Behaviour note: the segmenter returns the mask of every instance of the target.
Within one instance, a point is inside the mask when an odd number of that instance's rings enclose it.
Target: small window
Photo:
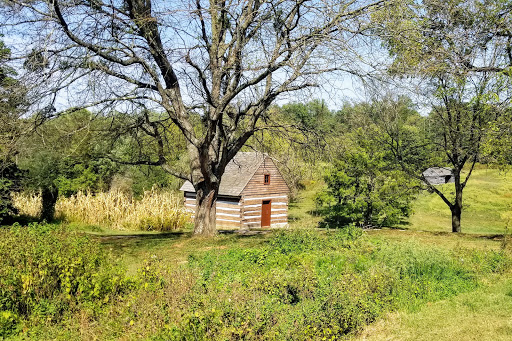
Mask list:
[[[266,185],[270,184],[270,174],[265,174],[264,177],[264,184]]]

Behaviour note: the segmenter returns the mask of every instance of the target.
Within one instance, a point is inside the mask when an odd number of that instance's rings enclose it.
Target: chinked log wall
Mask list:
[[[267,200],[271,200],[271,226],[274,227],[283,226],[287,224],[288,210],[288,199],[287,195],[283,195],[275,194],[277,195],[257,196],[246,196],[243,200],[243,217],[242,224],[243,228],[258,228],[261,226],[262,202]]]
[[[272,227],[283,226],[287,224],[288,214],[288,195],[289,189],[282,176],[273,162],[267,157],[247,184],[242,192],[240,197],[219,196],[216,207],[216,222],[217,226],[236,228],[261,228],[262,203],[267,200],[271,200],[271,219],[270,223]],[[196,203],[195,193],[189,192],[185,192],[185,207],[195,214]],[[264,183],[264,175],[270,175],[269,184]]]
[[[283,226],[287,224],[288,210],[288,199],[287,195],[270,195],[266,196],[250,196],[246,197],[240,202],[231,199],[221,198],[217,200],[216,211],[216,222],[218,226],[237,228],[257,228],[261,227],[262,202],[265,200],[271,200],[271,226],[275,227],[279,226]],[[193,214],[195,213],[196,201],[194,193],[186,193],[185,198],[185,207]]]
[[[216,204],[216,222],[217,226],[237,228],[241,227],[241,213],[242,211],[240,202],[238,198],[219,197]],[[185,194],[185,206],[193,215],[193,219],[196,207],[196,202],[195,193],[187,192]]]

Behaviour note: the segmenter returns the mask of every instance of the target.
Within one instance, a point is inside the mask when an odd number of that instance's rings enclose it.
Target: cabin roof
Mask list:
[[[451,168],[445,167],[433,167],[426,169],[423,173],[424,177],[440,176],[444,176],[453,175],[453,172]]]
[[[232,196],[240,196],[243,190],[259,168],[267,156],[261,153],[255,152],[238,152],[232,160],[227,165],[220,184],[219,195]],[[181,191],[190,192],[195,192],[193,185],[187,180],[180,189]]]

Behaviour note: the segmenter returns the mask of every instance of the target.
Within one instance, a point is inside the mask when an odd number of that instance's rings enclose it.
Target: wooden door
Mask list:
[[[265,200],[263,201],[262,202],[261,221],[261,227],[270,227],[271,219],[271,200]]]

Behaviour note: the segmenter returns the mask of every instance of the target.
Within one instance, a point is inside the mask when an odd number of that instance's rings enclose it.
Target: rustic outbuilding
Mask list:
[[[452,183],[455,181],[454,176],[452,169],[445,167],[431,167],[424,171],[423,174],[424,177],[427,182],[432,185],[437,185],[441,184]]]
[[[272,159],[267,155],[255,152],[239,152],[227,166],[221,181],[216,206],[216,225],[220,227],[238,228],[242,229],[266,227],[277,227],[286,226],[288,219],[288,200],[290,191],[288,186]],[[190,182],[186,181],[180,190],[184,192],[185,207],[195,214],[196,202],[196,191]]]

